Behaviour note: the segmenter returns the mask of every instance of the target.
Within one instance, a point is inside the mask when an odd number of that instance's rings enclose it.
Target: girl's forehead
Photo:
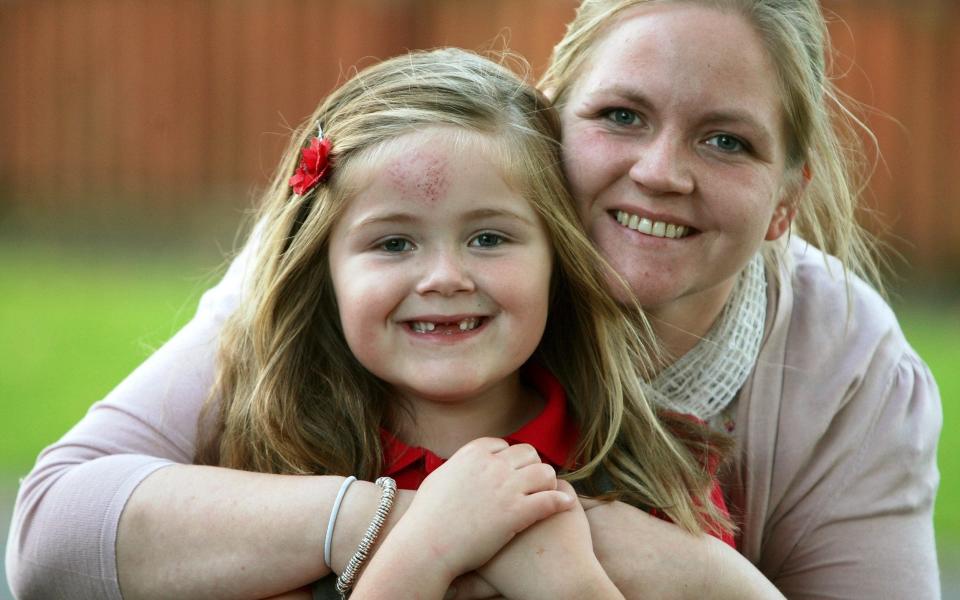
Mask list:
[[[383,166],[387,181],[399,198],[407,200],[415,200],[428,204],[434,204],[442,198],[450,186],[451,168],[448,154],[441,151],[440,147],[433,145],[416,145],[406,151],[393,153],[385,159]]]
[[[402,135],[382,143],[364,154],[351,169],[359,188],[366,187],[375,181],[389,188],[399,199],[414,200],[430,205],[442,199],[455,179],[464,177],[468,170],[483,168],[491,175],[504,179],[510,179],[505,171],[503,156],[508,153],[505,141],[498,136],[447,126],[438,126]],[[492,166],[495,172],[489,172]]]

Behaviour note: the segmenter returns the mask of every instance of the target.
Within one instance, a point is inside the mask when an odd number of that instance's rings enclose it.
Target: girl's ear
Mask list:
[[[765,240],[772,241],[781,237],[789,228],[797,212],[797,205],[812,177],[812,173],[809,163],[805,163],[802,168],[799,182],[790,186],[790,190],[786,192],[774,211],[765,236]]]

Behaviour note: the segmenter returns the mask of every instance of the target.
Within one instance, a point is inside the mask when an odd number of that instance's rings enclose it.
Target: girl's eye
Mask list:
[[[485,248],[490,248],[498,246],[505,241],[502,235],[490,232],[483,232],[474,237],[470,242],[470,246]]]
[[[639,120],[639,116],[632,110],[621,108],[616,108],[608,111],[605,115],[607,119],[619,125],[635,125]]]
[[[389,253],[397,253],[407,251],[412,249],[412,243],[408,240],[401,238],[390,238],[380,243],[379,248]]]
[[[726,134],[717,134],[707,139],[706,143],[724,152],[735,153],[745,151],[747,148],[745,142],[732,135]]]

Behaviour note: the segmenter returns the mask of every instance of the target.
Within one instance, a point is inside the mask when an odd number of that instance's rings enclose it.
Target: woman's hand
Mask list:
[[[533,525],[518,535],[491,560],[478,570],[479,574],[505,597],[517,599],[608,598],[623,598],[604,571],[594,553],[588,520],[571,485],[561,479],[558,483],[558,490],[568,494],[574,501],[572,508],[555,514]]]
[[[487,562],[518,533],[540,520],[575,505],[575,499],[557,488],[557,478],[553,468],[541,462],[535,448],[526,444],[510,446],[503,439],[481,438],[464,445],[442,466],[426,478],[406,512],[372,557],[357,586],[357,593],[364,591],[363,597],[377,597],[381,594],[402,595],[406,589],[417,589],[423,597],[442,597],[455,577],[473,570]]]

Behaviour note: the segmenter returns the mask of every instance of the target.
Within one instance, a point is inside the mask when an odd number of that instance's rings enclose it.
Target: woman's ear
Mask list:
[[[772,241],[781,237],[789,228],[797,213],[797,206],[812,177],[812,171],[808,163],[804,163],[800,171],[801,176],[796,183],[788,185],[789,189],[784,195],[774,211],[765,236],[765,240]]]
[[[797,212],[796,205],[790,199],[784,199],[775,209],[765,236],[765,240],[772,241],[780,238],[789,228]]]

